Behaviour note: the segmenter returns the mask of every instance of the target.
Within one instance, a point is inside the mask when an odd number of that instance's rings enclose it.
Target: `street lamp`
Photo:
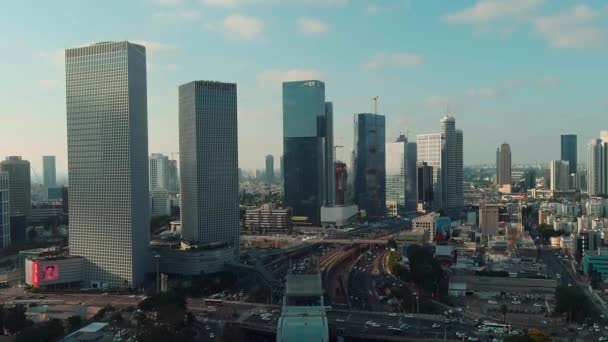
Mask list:
[[[156,293],[159,294],[160,292],[160,283],[159,268],[159,264],[160,254],[156,254],[155,256],[156,262]]]

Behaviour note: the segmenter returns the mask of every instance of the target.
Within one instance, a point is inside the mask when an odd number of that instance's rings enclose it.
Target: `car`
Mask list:
[[[459,312],[463,312],[463,308],[462,307],[458,307],[455,309]]]
[[[207,324],[205,327],[205,330],[210,330],[210,328]]]
[[[583,326],[578,326],[576,329],[579,331],[583,330]]]
[[[534,303],[534,306],[537,307],[543,307],[543,305],[539,303]]]
[[[479,339],[475,337],[471,336],[466,340],[471,341],[478,341]]]
[[[389,316],[392,317],[394,317],[398,315],[395,313],[389,313]]]
[[[598,338],[598,341],[608,341],[608,338],[603,336],[602,336]]]
[[[439,328],[442,326],[440,324],[436,323],[435,322],[432,326],[432,328]]]
[[[488,304],[494,305],[498,305],[498,302],[493,300],[488,300]]]
[[[512,301],[511,303],[514,305],[518,305],[522,303],[519,301]]]
[[[215,336],[214,333],[210,333],[209,336],[211,339],[214,339]]]
[[[337,317],[336,322],[339,322],[342,323],[346,321],[343,319],[338,318]]]
[[[467,335],[463,332],[457,332],[455,333],[458,338],[462,338],[466,336]]]
[[[409,318],[414,318],[414,315],[410,313],[406,314],[405,313],[404,317]]]
[[[593,326],[595,329],[598,329],[599,327],[598,323],[594,323]]]

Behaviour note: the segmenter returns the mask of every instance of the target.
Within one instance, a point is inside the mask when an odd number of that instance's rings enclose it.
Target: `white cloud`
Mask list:
[[[561,81],[558,77],[554,76],[548,76],[537,80],[535,82],[538,87],[547,87],[560,85]]]
[[[44,89],[49,90],[55,90],[59,85],[59,81],[55,79],[46,79],[42,80],[38,80],[36,81],[39,86]]]
[[[329,30],[329,26],[324,22],[320,20],[315,18],[305,17],[301,17],[297,19],[298,28],[300,32],[307,33],[315,34],[324,33]]]
[[[558,48],[598,48],[608,46],[608,29],[599,27],[594,21],[603,14],[601,10],[592,8],[586,5],[578,5],[571,8],[568,12],[552,16],[542,16],[535,19],[534,23],[537,32],[546,39],[551,47]]]
[[[273,4],[280,4],[282,5],[287,4],[315,6],[331,7],[340,6],[344,6],[348,4],[350,0],[201,0],[204,5],[215,7],[232,8],[244,6],[256,5]]]
[[[251,16],[246,16],[236,14],[238,15],[231,15],[227,17],[219,24],[211,24],[206,27],[210,29],[222,31],[227,38],[238,40],[252,40],[260,35],[264,28],[264,22],[259,18]]]
[[[528,15],[535,9],[542,5],[545,0],[479,0],[472,6],[464,9],[460,11],[443,16],[442,20],[449,23],[464,23],[475,24],[486,23],[494,20],[518,17],[524,17]]]
[[[496,89],[492,88],[479,88],[475,89],[468,89],[466,92],[467,96],[476,97],[489,98],[493,98],[497,96],[498,95],[498,91]]]
[[[190,9],[177,9],[175,10],[165,11],[157,13],[152,18],[163,21],[174,22],[180,23],[183,22],[190,22],[200,17],[200,13],[198,10]]]
[[[366,8],[366,13],[370,15],[374,15],[378,13],[380,10],[381,9],[379,5],[375,3],[370,3]]]
[[[321,80],[325,79],[325,75],[320,71],[312,69],[292,69],[290,70],[270,70],[264,71],[260,73],[256,76],[258,83],[261,87],[269,88],[278,87],[280,86],[282,82],[304,80]]]
[[[392,54],[379,54],[375,56],[365,64],[368,69],[378,69],[391,66],[404,67],[419,65],[424,63],[424,57],[420,55],[416,54],[406,53],[396,53]]]

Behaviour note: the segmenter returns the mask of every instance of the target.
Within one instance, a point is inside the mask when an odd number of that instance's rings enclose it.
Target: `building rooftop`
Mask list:
[[[312,274],[302,275],[288,274],[286,284],[286,295],[295,297],[300,296],[322,296],[323,292],[321,278],[319,274]]]
[[[297,317],[284,317],[280,318],[278,328],[278,336],[277,341],[293,342],[324,341],[329,341],[327,320],[325,318],[317,316],[299,316]]]

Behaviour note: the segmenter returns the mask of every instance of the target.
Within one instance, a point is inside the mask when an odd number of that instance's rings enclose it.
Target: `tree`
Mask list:
[[[502,304],[500,308],[501,313],[503,316],[503,323],[506,323],[506,316],[508,312],[508,308],[506,304]]]
[[[538,329],[531,329],[527,331],[527,336],[530,337],[531,341],[536,342],[551,342],[551,338],[544,334],[544,332]]]
[[[408,247],[408,251],[407,252],[410,263],[410,279],[420,288],[429,293],[434,293],[439,291],[439,284],[443,278],[443,271],[438,261],[434,257],[429,248],[423,247],[415,244]]]
[[[76,330],[80,328],[83,324],[83,320],[81,316],[77,315],[73,315],[73,316],[68,317],[66,321],[67,323],[67,331],[71,332]]]
[[[30,324],[25,315],[26,311],[25,307],[19,304],[12,308],[5,311],[4,320],[4,326],[7,331],[12,334],[19,332],[29,326]]]
[[[50,321],[34,325],[27,328],[17,335],[14,342],[39,342],[54,341],[62,337],[65,333],[63,323],[60,319],[51,319]]]
[[[589,315],[590,305],[588,297],[585,294],[579,287],[575,286],[570,287],[560,286],[556,290],[556,303],[555,312],[567,314],[569,321],[580,321]]]

